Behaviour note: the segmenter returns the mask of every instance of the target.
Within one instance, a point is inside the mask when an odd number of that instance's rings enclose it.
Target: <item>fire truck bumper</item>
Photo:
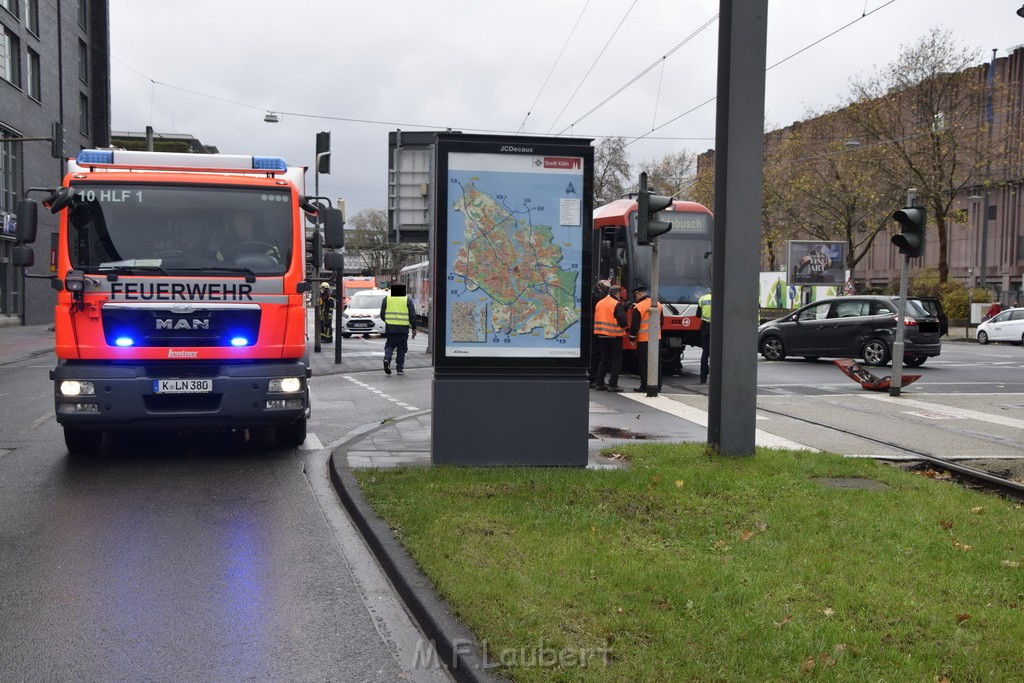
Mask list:
[[[54,381],[56,419],[59,424],[80,429],[115,430],[159,429],[216,429],[287,425],[310,415],[306,365],[297,360],[241,363],[179,363],[115,364],[80,361],[63,362],[49,374]]]

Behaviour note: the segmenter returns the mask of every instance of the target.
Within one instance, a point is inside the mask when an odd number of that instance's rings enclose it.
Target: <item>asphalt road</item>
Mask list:
[[[327,448],[281,449],[264,433],[247,442],[238,434],[129,434],[110,439],[99,457],[68,458],[54,417],[49,379],[50,354],[0,367],[0,403],[4,408],[0,445],[0,680],[446,680],[441,672],[416,666],[417,649],[426,645],[345,516],[327,479]],[[340,377],[313,383],[319,409],[311,426],[327,443],[381,415],[394,415],[393,403]]]
[[[377,364],[381,339],[346,339],[347,366],[336,374],[313,378],[315,407],[304,449],[278,449],[264,433],[247,443],[237,435],[122,435],[112,440],[99,458],[68,459],[52,411],[49,353],[0,367],[0,579],[0,677],[4,680],[72,679],[233,680],[245,678],[299,680],[439,680],[442,673],[414,667],[421,638],[344,515],[326,479],[326,455],[360,426],[430,407],[431,369],[411,369],[402,377],[384,375]],[[863,391],[827,361],[759,362],[758,428],[790,442],[851,455],[905,457],[909,448],[940,455],[1024,460],[1024,348],[948,342],[942,356],[915,370],[924,376],[897,398]],[[706,418],[707,386],[696,382],[696,354],[687,356],[682,377],[669,378],[659,409],[697,423]],[[634,411],[638,395],[606,396],[610,411]],[[424,353],[423,336],[412,343],[411,353]]]

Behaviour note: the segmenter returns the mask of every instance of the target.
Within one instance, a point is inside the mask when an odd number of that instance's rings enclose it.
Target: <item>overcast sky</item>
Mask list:
[[[366,208],[386,209],[388,131],[450,129],[467,132],[628,138],[632,162],[643,162],[680,149],[698,152],[713,148],[719,0],[432,0],[330,1],[210,0],[110,0],[112,107],[112,130],[189,134],[225,153],[281,155],[292,165],[312,166],[317,131],[332,132],[332,173],[320,179],[321,195],[345,198],[349,215]],[[870,76],[935,27],[950,30],[964,47],[977,51],[979,64],[1024,44],[1024,19],[1015,14],[1023,0],[769,0],[765,128],[773,129],[842,103],[848,96],[850,78]],[[278,112],[281,122],[269,125],[262,120],[267,111]]]

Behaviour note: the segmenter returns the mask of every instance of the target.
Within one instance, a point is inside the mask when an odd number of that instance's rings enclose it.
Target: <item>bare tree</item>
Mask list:
[[[676,199],[689,199],[689,193],[695,179],[696,159],[695,154],[685,151],[669,152],[657,160],[641,164],[652,178],[659,194],[671,196]]]
[[[886,160],[875,167],[893,188],[916,188],[920,202],[928,208],[938,236],[938,267],[940,283],[948,280],[949,223],[956,195],[962,190],[988,182],[986,168],[1004,153],[1005,135],[993,136],[987,103],[1004,100],[988,92],[985,67],[971,67],[978,62],[978,53],[960,46],[949,32],[933,29],[920,43],[904,48],[899,58],[870,78],[852,83],[852,101],[846,115],[866,146],[885,146],[890,152],[877,158]],[[1006,131],[1013,126],[1001,126],[999,130]]]
[[[594,168],[594,207],[606,204],[625,195],[636,184],[626,149],[625,139],[621,137],[611,137],[600,140],[595,149]]]
[[[346,263],[360,263],[378,279],[395,277],[403,264],[401,245],[389,242],[388,237],[388,220],[387,211],[380,209],[365,209],[358,212],[347,221],[345,246],[346,256]]]
[[[781,141],[766,158],[765,189],[766,211],[762,242],[768,245],[770,260],[774,262],[779,244],[785,239],[839,240],[846,243],[846,267],[853,273],[858,263],[866,256],[879,233],[891,227],[890,214],[901,205],[901,190],[893,186],[878,170],[892,164],[890,151],[885,145],[862,149],[848,146],[851,135],[844,111],[808,117],[805,122],[788,129]]]

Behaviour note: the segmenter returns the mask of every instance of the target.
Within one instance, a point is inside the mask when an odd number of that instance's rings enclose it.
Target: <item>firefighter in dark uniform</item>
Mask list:
[[[333,342],[333,322],[335,301],[331,291],[329,283],[323,281],[320,286],[320,303],[321,316],[320,321],[321,325],[319,333],[321,342]]]

